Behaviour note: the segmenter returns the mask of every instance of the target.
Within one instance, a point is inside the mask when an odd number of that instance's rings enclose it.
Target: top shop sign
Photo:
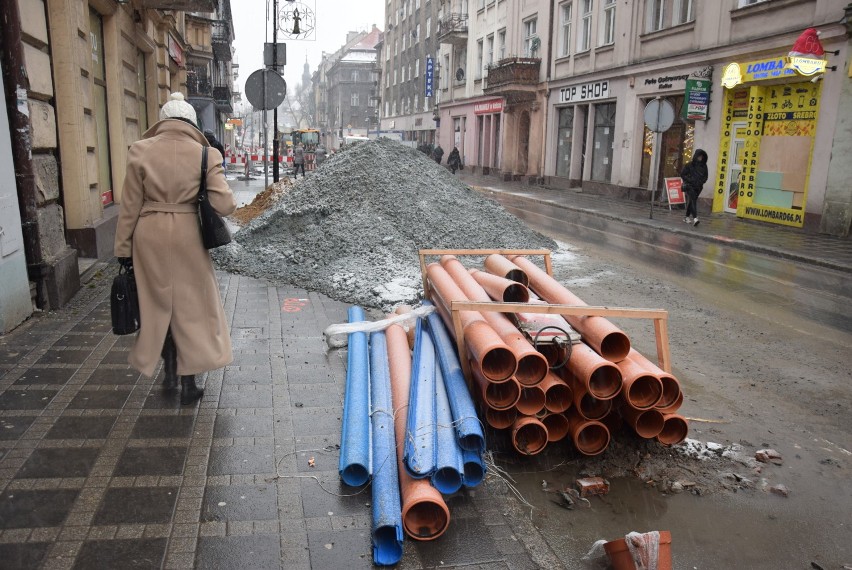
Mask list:
[[[560,103],[587,101],[603,99],[610,97],[609,86],[609,81],[599,81],[584,84],[566,87],[560,89]]]

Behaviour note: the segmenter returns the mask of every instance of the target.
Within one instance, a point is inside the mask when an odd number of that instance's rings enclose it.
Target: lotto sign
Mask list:
[[[666,192],[669,204],[685,204],[685,197],[682,186],[682,179],[678,177],[676,178],[664,178]]]
[[[434,62],[433,58],[429,57],[426,59],[425,76],[425,97],[433,97],[434,66]]]

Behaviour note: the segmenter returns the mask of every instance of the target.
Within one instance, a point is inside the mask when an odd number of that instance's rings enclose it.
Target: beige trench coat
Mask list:
[[[138,287],[141,325],[128,361],[133,367],[149,377],[153,376],[169,326],[177,348],[177,374],[192,375],[222,367],[233,361],[230,336],[210,255],[202,243],[197,212],[197,195],[200,187],[202,147],[209,146],[203,134],[188,123],[174,119],[166,119],[155,124],[129,148],[127,168],[116,231],[114,254],[118,257],[132,257]],[[221,216],[229,215],[236,209],[236,200],[224,177],[221,154],[215,148],[208,148],[207,188],[210,203]]]

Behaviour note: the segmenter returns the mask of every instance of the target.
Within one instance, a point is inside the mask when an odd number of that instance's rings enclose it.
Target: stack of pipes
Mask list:
[[[384,331],[370,333],[369,342],[365,332],[350,333],[339,470],[340,477],[346,485],[359,486],[372,480],[372,537],[374,562],[378,565],[394,565],[402,559],[404,533],[417,540],[433,540],[444,533],[451,516],[441,493],[454,493],[463,486],[474,487],[484,479],[485,467],[482,455],[485,448],[484,435],[451,342],[444,331],[427,330],[418,320],[412,359],[407,333],[400,325],[392,325]],[[364,321],[364,311],[359,307],[350,307],[349,322]]]
[[[547,359],[537,351],[504,313],[489,311],[460,311],[463,333],[470,363],[472,391],[476,394],[485,422],[497,429],[510,429],[512,445],[520,454],[533,455],[542,451],[548,444],[570,436],[576,449],[587,456],[602,453],[610,442],[610,428],[620,424],[622,417],[641,437],[654,438],[667,445],[684,441],[688,428],[684,418],[674,413],[682,401],[678,381],[670,374],[665,373],[631,347],[627,336],[603,317],[565,317],[571,326],[581,334],[584,342],[574,345],[566,366],[551,370]],[[556,304],[586,305],[527,258],[490,255],[485,262],[486,272],[465,269],[455,256],[444,256],[427,267],[430,294],[449,330],[454,331],[450,310],[453,301],[471,301],[530,302],[530,289],[546,302]]]

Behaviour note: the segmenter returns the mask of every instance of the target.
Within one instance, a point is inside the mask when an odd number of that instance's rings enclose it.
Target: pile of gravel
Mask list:
[[[232,272],[289,283],[320,292],[340,301],[387,309],[401,302],[414,302],[422,295],[418,250],[426,248],[468,249],[479,248],[554,248],[554,242],[529,228],[495,202],[474,191],[422,153],[386,139],[356,144],[333,156],[312,176],[300,180],[274,205],[235,234],[232,244],[214,251],[214,259],[219,267]]]

